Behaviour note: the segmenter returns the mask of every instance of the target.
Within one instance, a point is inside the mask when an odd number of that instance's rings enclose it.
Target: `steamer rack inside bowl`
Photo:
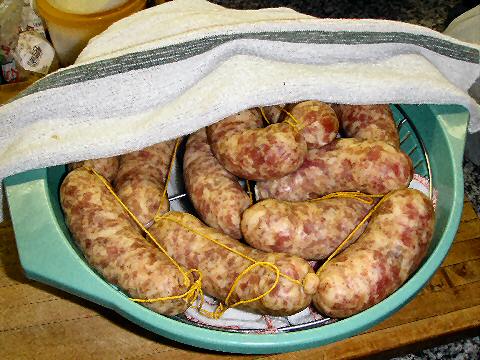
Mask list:
[[[463,200],[462,158],[468,112],[460,106],[394,105],[392,109],[399,131],[402,149],[411,157],[416,174],[428,180],[427,191],[430,198],[434,198],[434,189],[439,192],[436,201],[437,222],[433,240],[426,258],[421,266],[402,287],[378,304],[358,314],[342,320],[323,318],[301,323],[288,321],[272,331],[259,334],[257,328],[219,327],[212,324],[203,324],[184,316],[168,317],[157,314],[129,300],[127,295],[104,280],[88,265],[72,239],[64,221],[58,198],[58,190],[65,173],[65,165],[35,170],[13,176],[6,180],[6,189],[21,263],[28,277],[44,282],[113,309],[132,321],[156,333],[190,345],[216,350],[245,353],[261,353],[284,352],[313,347],[335,341],[353,335],[374,325],[392,314],[412,298],[426,283],[440,265],[450,246],[459,223]],[[168,189],[172,210],[194,212],[184,189],[182,178],[182,151],[179,151]]]

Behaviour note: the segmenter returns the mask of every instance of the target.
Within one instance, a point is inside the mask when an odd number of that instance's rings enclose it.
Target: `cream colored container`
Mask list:
[[[146,4],[146,0],[132,0],[125,2],[123,0],[101,1],[94,8],[86,9],[84,5],[86,5],[86,1],[77,2],[77,7],[73,6],[68,7],[68,2],[61,7],[65,10],[79,12],[82,14],[75,14],[63,11],[52,6],[48,0],[36,0],[38,14],[45,20],[53,44],[62,66],[67,66],[73,64],[79,54],[91,38],[105,30],[110,25],[118,20],[145,8]],[[91,10],[106,9],[116,3],[124,4],[105,11],[88,14]],[[55,0],[51,3],[55,4]]]

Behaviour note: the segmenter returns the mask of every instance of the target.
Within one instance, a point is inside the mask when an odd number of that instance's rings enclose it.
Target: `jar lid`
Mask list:
[[[50,5],[58,10],[67,13],[81,15],[86,15],[108,11],[122,6],[130,0],[46,0]]]
[[[131,0],[127,2],[119,7],[107,11],[90,14],[74,14],[62,11],[50,5],[49,0],[36,0],[36,8],[40,16],[46,20],[61,25],[72,27],[76,27],[85,26],[92,23],[93,21],[97,23],[112,23],[137,11],[144,9],[146,5],[146,0]]]

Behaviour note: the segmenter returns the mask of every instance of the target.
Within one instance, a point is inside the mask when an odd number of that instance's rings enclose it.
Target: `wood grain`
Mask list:
[[[286,360],[349,359],[382,354],[387,352],[391,355],[412,345],[421,346],[449,334],[454,334],[470,329],[480,328],[480,221],[471,204],[466,200],[461,223],[453,244],[445,260],[428,284],[412,301],[392,316],[365,333],[331,344],[312,349],[285,354],[269,355],[245,355],[227,354],[203,350],[180,344],[150,332],[128,321],[112,311],[43,284],[28,280],[25,276],[19,263],[11,222],[7,220],[0,224],[0,359],[107,359],[142,360],[165,359],[171,360],[190,359],[208,360],[213,359],[253,359]]]
[[[34,82],[32,81],[38,78],[36,77],[32,80],[17,83],[7,84],[0,85],[0,105],[3,104],[7,103],[9,101],[20,92],[27,88],[29,86]]]

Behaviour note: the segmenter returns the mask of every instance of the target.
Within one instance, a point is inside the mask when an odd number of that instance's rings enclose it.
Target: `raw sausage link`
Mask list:
[[[94,169],[96,171],[110,182],[112,182],[117,174],[119,166],[119,157],[115,156],[116,157],[111,157],[103,158],[88,160],[72,163],[68,165],[68,170],[71,171],[80,167],[86,167]]]
[[[126,154],[121,156],[119,170],[114,182],[115,189],[118,195],[129,209],[139,220],[143,225],[148,226],[151,222],[156,214],[163,214],[169,210],[169,203],[167,198],[163,196],[166,179],[172,154],[175,144],[175,140],[155,144],[141,150]]]
[[[283,277],[279,277],[279,282],[269,294],[258,300],[243,305],[243,307],[258,313],[282,316],[295,313],[307,307],[311,302],[311,294],[315,291],[318,284],[318,279],[309,264],[303,259],[285,254],[267,253],[251,248],[212,228],[206,226],[193,216],[187,213],[169,212],[152,225],[151,230],[155,237],[161,241],[171,256],[184,266],[200,270],[203,275],[203,288],[206,293],[224,301],[238,275],[249,266],[252,262],[220,246],[202,235],[212,238],[258,261],[263,261],[275,264],[282,273],[298,281],[303,282],[303,286]],[[255,298],[265,293],[274,284],[275,274],[270,268],[256,267],[241,278],[233,293],[230,304],[243,300]],[[191,232],[176,222],[178,222],[198,233]]]
[[[75,240],[84,254],[88,262],[104,276],[107,281],[119,286],[135,298],[150,299],[182,294],[188,289],[184,283],[184,277],[175,265],[158,249],[148,241],[143,238],[130,222],[127,214],[98,177],[83,168],[70,172],[61,185],[60,192],[61,205],[65,214],[67,224]],[[188,306],[183,299],[178,300],[158,301],[145,306],[159,313],[173,315],[184,312]]]
[[[408,187],[413,175],[412,161],[405,153],[382,141],[371,141],[355,139],[338,139],[320,149],[313,149],[308,151],[305,161],[297,171],[282,178],[274,180],[257,182],[257,192],[260,199],[275,198],[290,201],[299,201],[311,199],[330,193],[340,191],[359,191],[371,194],[383,194],[396,189]]]
[[[202,220],[210,226],[220,230],[234,238],[240,239],[242,235],[240,229],[240,219],[243,212],[250,204],[250,200],[248,196],[239,184],[237,178],[223,168],[223,167],[213,155],[208,143],[205,129],[201,129],[190,136],[187,142],[184,157],[183,168],[184,178],[186,189],[195,208]]]
[[[255,248],[265,251],[283,252],[301,257],[305,259],[318,260],[328,257],[361,221],[368,212],[372,205],[367,204],[351,198],[334,198],[311,202],[289,202],[272,199],[263,200],[248,208],[244,213],[242,218],[241,227],[246,242]],[[361,228],[355,234],[350,243],[354,242],[360,235]]]
[[[400,146],[398,133],[390,106],[385,104],[363,105],[349,105],[339,104],[332,106],[336,113],[340,122],[340,126],[347,137],[353,137],[368,140],[381,140],[386,142],[397,148]]]
[[[338,133],[339,127],[339,123],[336,115],[330,105],[316,100],[309,100],[294,105],[290,112],[291,115],[302,124],[303,128],[300,132],[303,136],[309,149],[315,148],[319,148],[329,143],[335,139]],[[289,119],[288,115],[285,119]]]
[[[213,153],[218,160],[228,171],[241,178],[252,180],[261,180],[279,178],[295,170],[302,164],[307,150],[305,140],[295,129],[286,123],[273,124],[262,129],[262,120],[258,110],[252,109],[240,112],[208,127],[207,132],[208,139]]]
[[[342,318],[352,315],[372,306],[385,298],[402,285],[406,280],[418,267],[425,256],[432,237],[435,220],[434,210],[431,201],[419,191],[411,189],[404,189],[393,192],[379,207],[371,219],[363,235],[350,247],[319,270],[320,283],[317,293],[314,297],[314,303],[320,312],[332,317]]]

